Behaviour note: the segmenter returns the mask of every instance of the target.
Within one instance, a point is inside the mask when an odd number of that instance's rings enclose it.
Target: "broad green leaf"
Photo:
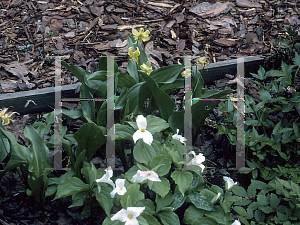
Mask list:
[[[163,176],[165,175],[170,171],[171,165],[171,157],[167,154],[163,154],[163,155],[155,157],[151,160],[149,165],[151,169],[155,168],[156,166],[161,165],[157,170],[152,170],[155,171],[159,176]]]
[[[127,88],[131,88],[134,84],[135,86],[136,82],[132,76],[131,76],[127,73],[119,73],[118,76],[118,87],[122,88],[126,87]]]
[[[216,206],[215,209],[217,211],[209,212],[205,212],[205,215],[210,218],[214,220],[218,223],[221,224],[225,224],[226,218],[223,210],[220,206]]]
[[[127,125],[115,124],[115,140],[124,139],[130,139],[128,140],[132,139],[132,137],[135,131],[133,128]]]
[[[87,116],[90,119],[94,121],[95,119],[95,101],[93,101],[81,100],[80,103],[81,103],[83,115]],[[80,98],[83,99],[93,99],[93,96],[89,91],[86,85],[84,84],[83,83],[80,87]]]
[[[160,224],[155,217],[148,213],[144,210],[142,214],[142,217],[147,221],[149,225],[160,225]]]
[[[5,136],[0,133],[0,162],[2,162],[7,156],[10,151],[10,146],[9,142]]]
[[[75,153],[77,157],[80,153],[80,152],[86,149],[86,154],[88,161],[90,161],[92,157],[101,146],[106,143],[106,139],[102,132],[101,128],[95,124],[93,123],[87,123],[80,127],[80,128],[73,137],[77,140],[78,145],[76,150]]]
[[[155,213],[155,207],[153,201],[149,199],[140,199],[142,200],[138,200],[137,205],[136,203],[135,207],[145,207],[145,210],[142,212],[146,212],[152,215]]]
[[[141,139],[139,139],[133,149],[133,155],[135,160],[140,163],[144,163],[148,166],[151,159],[157,156],[155,149],[147,144]]]
[[[182,171],[176,170],[171,175],[171,176],[175,182],[178,186],[179,190],[182,194],[184,196],[185,191],[189,186],[192,183],[193,177],[192,173],[185,170],[180,170]]]
[[[263,206],[265,207],[260,207],[260,211],[261,210],[266,214],[268,214],[275,211],[270,207],[268,206]]]
[[[156,103],[159,109],[161,117],[166,121],[168,120],[169,116],[173,113],[175,104],[173,100],[171,99],[169,95],[160,89],[157,84],[151,77],[146,74],[142,72],[140,72],[141,76],[145,79],[146,83],[148,86],[151,92],[154,97]]]
[[[168,211],[163,211],[158,214],[158,216],[164,225],[180,225],[180,222],[178,216],[174,212]]]
[[[91,73],[87,71],[86,71],[82,68],[78,66],[72,66],[68,64],[68,63],[63,60],[62,59],[61,64],[69,70],[83,85],[84,83],[84,81],[87,75]]]
[[[183,222],[186,224],[198,224],[200,220],[201,221],[202,221],[204,214],[205,211],[200,209],[198,209],[193,205],[192,205],[188,207],[184,213],[184,217]]]
[[[151,188],[150,189],[154,191],[154,192],[158,194],[162,197],[164,197],[169,193],[170,189],[170,184],[168,179],[164,177],[160,177],[161,182],[155,181],[149,181],[147,182],[152,182],[153,184]]]
[[[48,177],[47,176],[50,172],[50,170],[48,170],[40,176],[39,177],[29,176],[27,181],[30,188],[35,199],[38,203],[40,203],[44,202],[44,198],[47,187],[47,181]]]
[[[89,190],[89,185],[84,183],[82,180],[76,177],[67,177],[63,182],[58,185],[56,194],[54,200],[72,195],[80,192]]]
[[[93,189],[93,191],[95,195],[96,199],[101,206],[104,210],[107,216],[110,216],[111,209],[113,205],[113,200],[110,195],[111,190],[112,192],[112,188],[109,184],[109,186],[103,186],[102,185],[101,190],[100,194],[97,188]]]
[[[198,209],[202,209],[206,211],[215,211],[215,208],[213,204],[204,196],[199,193],[192,193],[194,194],[189,194],[188,196],[191,201]]]
[[[134,182],[127,190],[125,194],[122,197],[120,202],[121,202],[122,207],[126,209],[127,207],[131,207],[136,205],[138,200],[139,188],[139,184],[136,182]],[[127,198],[130,196],[131,201],[132,205],[132,206],[127,205]]]
[[[71,204],[68,208],[74,207],[83,206],[86,199],[89,194],[89,191],[84,191],[82,192],[76,193],[72,195],[72,206]]]
[[[62,109],[62,114],[69,117],[73,119],[77,119],[83,116],[82,109],[78,109],[70,110]]]
[[[157,133],[158,132],[162,131],[168,128],[169,126],[166,122],[166,121],[160,118],[153,115],[149,115],[146,117],[147,121],[147,125],[146,130],[147,130],[153,134]]]
[[[185,202],[186,198],[186,197],[181,194],[180,192],[175,192],[173,196],[174,200],[171,205],[172,208],[173,206],[174,210],[176,210]]]
[[[99,170],[93,165],[95,164],[84,162],[84,165],[82,169],[81,168],[81,172],[84,176],[85,178],[89,183],[91,188],[92,186],[96,180],[96,179],[100,179],[105,173],[105,171],[103,170]]]
[[[260,80],[263,80],[267,77],[266,74],[265,70],[261,65],[258,71],[258,74],[250,73],[252,76]]]
[[[170,205],[173,201],[174,199],[171,192],[169,192],[166,196],[162,197],[160,195],[156,194],[155,203],[156,201],[156,213],[160,212],[162,208],[163,208]]]
[[[151,78],[157,83],[173,83],[177,78],[180,73],[184,68],[184,65],[176,64],[172,65],[171,65],[159,68],[154,71],[150,74]]]
[[[44,142],[38,133],[34,128],[27,126],[26,126],[24,130],[24,134],[26,138],[30,141],[31,145],[29,148],[31,157],[30,157],[28,169],[33,175],[36,178],[40,177],[44,172],[45,168],[49,168],[50,166],[48,159],[49,150]]]

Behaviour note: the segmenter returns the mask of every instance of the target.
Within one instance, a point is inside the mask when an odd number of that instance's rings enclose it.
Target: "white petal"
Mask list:
[[[128,217],[127,210],[123,209],[122,209],[114,215],[111,219],[112,221],[117,220],[122,221],[120,222],[124,222],[126,221]]]
[[[153,137],[151,133],[149,131],[145,130],[143,133],[142,131],[143,135],[143,141],[147,144],[151,146],[152,140],[153,142]]]
[[[135,143],[136,143],[138,139],[143,138],[143,132],[142,132],[139,130],[137,130],[133,135],[133,139]]]
[[[140,170],[138,170],[138,171],[132,178],[131,181],[133,182],[138,181],[136,182],[141,182],[145,180],[146,178],[147,180],[147,175],[143,175],[143,173],[138,173],[140,172],[144,172],[145,171],[141,171]]]
[[[117,188],[115,188],[110,194],[112,199],[113,197],[114,199],[114,197],[117,192]]]
[[[154,181],[161,181],[158,175],[159,174],[157,174],[153,171],[148,171],[152,174],[148,177],[149,180]]]
[[[138,115],[136,121],[137,125],[139,129],[139,130],[144,129],[146,129],[147,125],[147,121],[145,117],[142,115]]]
[[[128,219],[125,224],[126,225],[139,225],[138,220],[135,218],[131,218],[133,219]]]
[[[193,154],[195,157],[196,155],[194,151],[191,151],[187,154]]]
[[[146,207],[127,207],[127,214],[131,214],[134,216],[132,217],[137,217],[142,213],[145,208]]]
[[[232,225],[241,225],[241,223],[237,220],[235,220],[233,224],[232,222]]]
[[[116,187],[119,188],[124,187],[125,181],[125,179],[117,179],[115,183],[116,183]]]

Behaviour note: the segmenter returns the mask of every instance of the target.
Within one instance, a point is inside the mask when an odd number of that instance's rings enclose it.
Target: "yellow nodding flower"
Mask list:
[[[10,115],[6,113],[8,109],[9,108],[4,108],[4,109],[0,111],[0,117],[2,120],[2,124],[4,125],[8,125],[10,122],[11,116],[16,113],[16,114],[20,114],[16,112],[12,112]]]
[[[137,29],[132,28],[132,32],[134,36],[134,39],[137,40],[139,41],[137,42],[143,42],[148,41],[148,37],[150,33],[149,29],[148,31],[147,29],[145,32],[143,28],[140,28],[140,31],[135,30]]]
[[[208,65],[210,64],[206,62],[206,57],[205,60],[198,60],[197,65],[201,66],[200,67],[200,68],[204,68],[205,64]]]
[[[146,65],[144,62],[140,67],[142,70],[143,71],[149,75],[153,70],[152,71],[151,62],[149,61],[147,61]]]
[[[190,75],[191,70],[190,69],[186,69],[181,73],[182,77],[184,77],[185,78],[188,72]]]
[[[138,57],[140,54],[140,52],[138,46],[135,52],[132,52],[132,47],[129,47],[128,51],[128,55],[134,59],[130,59],[130,60],[138,62],[136,61],[138,61]]]

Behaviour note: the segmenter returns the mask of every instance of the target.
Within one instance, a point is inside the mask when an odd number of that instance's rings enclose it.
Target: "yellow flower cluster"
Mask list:
[[[0,117],[2,120],[2,124],[4,125],[8,125],[10,122],[11,116],[16,113],[16,114],[20,114],[16,112],[13,112],[9,115],[10,114],[6,113],[8,109],[9,108],[4,108],[4,109],[0,111]]]

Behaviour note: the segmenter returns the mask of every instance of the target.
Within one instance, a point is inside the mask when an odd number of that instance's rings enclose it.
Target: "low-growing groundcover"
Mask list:
[[[4,108],[0,113],[3,123],[0,127],[1,161],[5,161],[6,165],[0,172],[1,178],[8,171],[17,169],[23,182],[21,185],[27,195],[41,207],[40,213],[46,216],[50,200],[52,205],[63,205],[69,208],[69,215],[75,217],[71,209],[76,208],[81,210],[78,223],[86,217],[91,224],[189,224],[193,225],[200,224],[300,224],[299,154],[300,150],[299,116],[300,96],[293,86],[295,78],[299,76],[300,58],[296,52],[292,65],[282,63],[281,70],[266,71],[262,68],[253,76],[259,86],[260,102],[256,102],[249,96],[245,95],[245,143],[247,156],[246,160],[248,168],[243,168],[238,171],[252,177],[249,187],[244,187],[228,176],[223,177],[225,188],[206,183],[202,175],[206,169],[206,157],[193,149],[186,150],[186,138],[183,134],[185,109],[176,111],[174,102],[169,95],[172,91],[185,88],[185,79],[191,77],[193,87],[192,98],[213,99],[224,98],[235,90],[209,90],[205,87],[199,68],[204,68],[206,61],[199,61],[195,67],[187,68],[180,64],[173,65],[153,70],[144,51],[142,42],[148,40],[149,31],[137,31],[133,29],[133,36],[128,36],[129,55],[127,73],[120,73],[115,62],[113,62],[115,87],[114,91],[115,99],[114,114],[115,124],[111,131],[106,129],[108,106],[106,101],[89,101],[81,100],[81,109],[69,110],[62,110],[62,115],[74,119],[81,119],[84,123],[75,134],[67,133],[67,126],[60,126],[62,148],[67,158],[69,171],[61,172],[46,170],[50,165],[47,157],[50,149],[54,147],[54,131],[52,126],[55,116],[53,112],[44,115],[45,122],[37,122],[30,126],[25,127],[24,134],[31,144],[25,147],[17,142],[15,136],[3,127],[9,123],[11,115]],[[194,141],[201,132],[207,117],[215,107],[222,106],[221,110],[227,113],[226,119],[215,124],[219,134],[225,134],[232,145],[236,145],[236,111],[231,102],[199,101],[191,105],[192,116],[192,136]],[[81,99],[107,98],[106,88],[109,72],[107,68],[110,61],[107,57],[100,57],[97,71],[92,73],[62,61],[62,65],[72,72],[81,82],[80,95]],[[100,148],[104,151],[107,138],[115,141],[115,150],[123,165],[124,171],[115,170],[111,167],[104,169],[97,169],[91,161]],[[51,138],[45,141],[45,134],[50,134]]]

